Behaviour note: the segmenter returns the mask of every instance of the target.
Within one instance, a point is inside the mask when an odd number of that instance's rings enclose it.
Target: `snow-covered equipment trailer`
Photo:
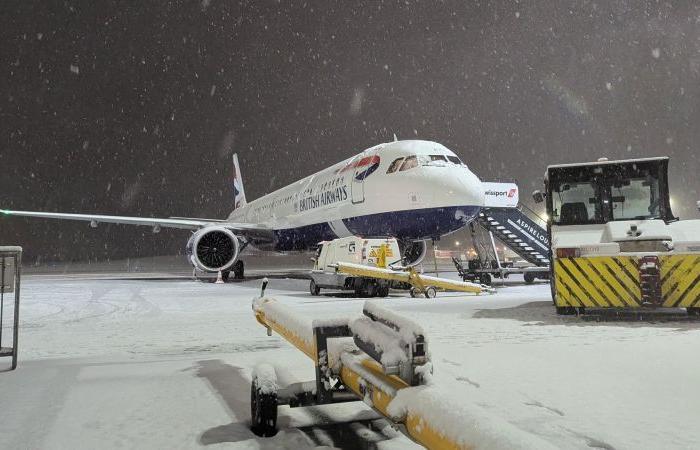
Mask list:
[[[549,218],[548,229],[551,243],[552,295],[558,314],[575,314],[594,309],[611,308],[615,313],[643,311],[638,308],[686,308],[689,315],[698,315],[700,311],[700,220],[679,220],[672,214],[668,184],[668,157],[610,161],[606,159],[588,163],[553,165],[547,168],[544,182],[545,192],[535,191],[532,197],[539,202],[545,201]]]
[[[22,248],[17,246],[0,246],[0,357],[11,357],[11,371],[17,368],[18,348],[19,310]],[[11,314],[11,326],[5,326],[10,312]],[[11,330],[11,336],[3,335],[4,330]],[[5,300],[12,297],[11,304]]]
[[[284,385],[276,369],[270,364],[260,364],[253,372],[251,384],[251,420],[253,432],[261,436],[271,436],[276,433],[278,405],[297,407],[354,401],[363,401],[377,412],[392,421],[406,435],[429,449],[519,448],[548,449],[552,447],[538,438],[515,427],[507,422],[458,403],[429,386],[432,367],[425,334],[420,325],[379,305],[377,301],[366,301],[361,317],[324,320],[311,320],[306,315],[297,313],[274,299],[264,297],[264,286],[262,296],[253,300],[253,309],[257,321],[266,328],[269,336],[274,331],[310,358],[315,364],[315,380]]]
[[[389,294],[390,282],[384,279],[368,276],[339,273],[335,268],[339,262],[349,262],[371,267],[378,267],[383,268],[392,263],[399,260],[401,255],[397,240],[393,238],[365,238],[352,236],[321,242],[314,260],[314,266],[310,274],[310,294],[319,295],[322,289],[345,290],[354,291],[356,296],[367,297],[385,297]]]
[[[438,290],[466,292],[476,294],[480,294],[484,292],[490,292],[493,290],[484,285],[473,283],[425,275],[417,272],[413,266],[408,267],[390,266],[386,268],[373,267],[350,263],[338,263],[335,268],[339,273],[361,277],[369,277],[407,284],[411,286],[409,292],[412,297],[417,297],[423,295],[428,298],[434,298]]]

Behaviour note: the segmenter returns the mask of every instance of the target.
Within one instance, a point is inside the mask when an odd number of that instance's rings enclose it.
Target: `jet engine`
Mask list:
[[[193,266],[201,271],[212,272],[224,271],[228,269],[235,263],[238,258],[240,248],[238,239],[231,230],[221,227],[208,227],[199,230],[192,235],[187,244],[186,251],[188,258]]]

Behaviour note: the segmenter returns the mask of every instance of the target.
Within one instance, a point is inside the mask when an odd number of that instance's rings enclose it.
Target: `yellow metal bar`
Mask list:
[[[381,414],[390,419],[404,424],[409,435],[419,443],[429,449],[472,450],[471,446],[460,445],[453,440],[437,431],[436,427],[431,425],[431,419],[414,414],[409,414],[405,417],[392,417],[388,411],[389,406],[399,389],[411,388],[410,386],[397,376],[384,374],[378,363],[365,355],[356,357],[356,364],[342,364],[338,375],[346,387],[361,399],[368,403]],[[258,322],[269,330],[273,330],[312,359],[317,364],[315,343],[309,342],[289,329],[269,315],[264,314],[264,302],[260,305],[254,307],[255,315]]]
[[[276,332],[281,336],[314,361],[314,363],[317,363],[316,356],[316,349],[315,342],[309,342],[270,317],[266,317],[265,312],[261,309],[257,309],[255,312],[256,319],[259,323],[267,328]]]
[[[480,285],[454,280],[423,275],[416,272],[411,267],[406,271],[399,271],[355,264],[338,262],[337,272],[349,275],[390,280],[410,283],[411,285],[423,290],[430,286],[440,289],[481,294],[483,290]]]

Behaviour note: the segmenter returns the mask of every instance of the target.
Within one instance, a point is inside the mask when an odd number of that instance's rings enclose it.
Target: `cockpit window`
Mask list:
[[[404,171],[417,167],[418,165],[417,157],[414,155],[415,156],[410,156],[406,158],[401,167],[400,171]]]
[[[386,173],[389,174],[395,172],[399,167],[404,159],[405,158],[401,157],[396,159],[390,164],[390,165]]]
[[[446,162],[447,160],[445,155],[430,155],[430,160],[433,161],[444,161]]]
[[[463,165],[462,161],[457,157],[455,156],[447,156],[447,159],[451,162],[458,165]]]

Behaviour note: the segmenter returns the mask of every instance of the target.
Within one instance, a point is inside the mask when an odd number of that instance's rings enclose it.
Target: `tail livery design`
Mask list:
[[[238,159],[237,154],[233,154],[234,176],[233,182],[234,200],[234,209],[237,209],[243,206],[247,203],[243,186],[239,162]]]

